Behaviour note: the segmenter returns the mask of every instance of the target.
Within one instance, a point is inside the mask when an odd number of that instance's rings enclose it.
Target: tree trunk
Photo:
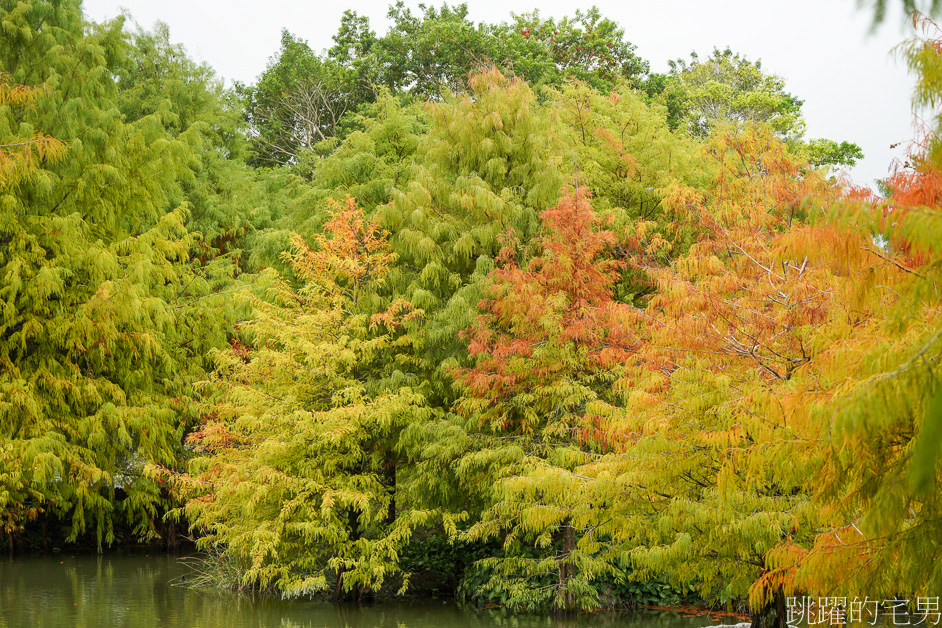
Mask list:
[[[786,601],[785,594],[781,588],[778,588],[775,592],[774,599],[777,617],[777,622],[776,624],[777,628],[787,628],[786,618],[787,620]]]
[[[359,539],[359,531],[358,514],[355,508],[352,507],[347,510],[347,514],[349,534],[349,539],[352,543]],[[334,594],[334,602],[341,602],[352,598],[353,592],[348,595],[344,593],[343,584],[343,577],[346,570],[342,565],[338,570]]]
[[[178,546],[175,522],[171,520],[168,523],[166,541],[166,548],[169,553],[174,553],[178,550]]]
[[[558,586],[560,593],[560,601],[558,610],[565,612],[572,612],[575,608],[575,601],[574,597],[568,588],[568,582],[575,574],[575,570],[574,566],[567,562],[571,554],[575,547],[575,531],[567,517],[561,528],[562,538],[562,544],[560,556],[560,561],[558,573]]]
[[[342,564],[338,570],[337,577],[334,594],[334,602],[341,602],[343,593],[342,584],[343,575],[345,570],[344,566]]]
[[[753,613],[750,628],[787,628],[786,620],[787,616],[786,612],[785,595],[780,587],[774,592],[772,602],[768,604],[757,613]]]
[[[396,476],[397,464],[395,458],[390,454],[386,462],[384,470],[385,472],[385,486],[389,492],[390,500],[386,520],[386,524],[391,527],[394,523],[397,515],[396,506]]]

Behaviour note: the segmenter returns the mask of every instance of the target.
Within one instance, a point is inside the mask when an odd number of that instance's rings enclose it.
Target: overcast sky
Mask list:
[[[873,179],[886,177],[891,161],[898,156],[913,132],[910,99],[913,83],[902,63],[890,54],[893,47],[911,35],[912,29],[899,13],[892,13],[875,34],[870,32],[871,11],[858,8],[856,0],[792,0],[788,3],[753,0],[675,0],[671,2],[651,0],[595,0],[603,16],[618,21],[641,57],[649,60],[654,71],[667,72],[667,60],[728,46],[752,60],[761,59],[765,70],[784,77],[787,91],[803,101],[808,136],[853,141],[861,146],[866,156],[851,173],[855,182],[871,186]],[[169,24],[172,39],[183,44],[194,59],[207,62],[225,79],[252,83],[279,47],[281,28],[287,28],[319,51],[329,48],[343,11],[349,8],[369,17],[373,29],[381,34],[387,29],[387,0],[349,0],[335,3],[280,0],[160,0],[84,0],[86,15],[98,22],[117,16],[124,7],[138,24],[149,28],[157,19]],[[513,14],[539,9],[542,15],[559,18],[573,13],[577,5],[559,0],[468,0],[472,21],[501,22]],[[901,142],[904,146],[891,151],[890,145]],[[407,5],[415,8],[419,2],[408,0]]]

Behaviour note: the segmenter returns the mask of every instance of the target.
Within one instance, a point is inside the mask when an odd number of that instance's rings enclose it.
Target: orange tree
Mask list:
[[[916,156],[911,170],[898,172],[889,182],[894,194],[889,204],[879,205],[856,190],[835,188],[794,157],[762,126],[741,133],[715,132],[707,150],[717,169],[705,193],[678,187],[666,200],[676,224],[693,224],[700,237],[687,254],[663,268],[642,261],[658,248],[639,222],[631,242],[659,291],[638,314],[648,321],[647,335],[626,375],[615,386],[626,393],[625,412],[611,410],[609,422],[621,448],[578,471],[594,479],[595,501],[616,504],[622,537],[641,575],[656,574],[698,590],[706,599],[729,602],[749,595],[753,612],[783,620],[786,597],[795,594],[892,597],[907,592],[913,601],[938,589],[938,502],[939,454],[937,392],[939,339],[937,282],[938,174],[927,152]]]
[[[593,406],[612,401],[611,385],[619,364],[628,359],[634,349],[629,307],[612,299],[621,264],[610,256],[616,237],[594,213],[583,188],[565,193],[557,206],[542,213],[543,232],[535,242],[538,254],[525,262],[514,238],[508,238],[480,306],[482,313],[466,335],[474,366],[454,369],[454,377],[462,394],[457,410],[466,420],[466,449],[456,462],[460,481],[485,507],[480,519],[465,534],[470,539],[502,538],[504,555],[484,560],[478,567],[492,570],[480,593],[494,594],[511,608],[551,606],[564,611],[598,604],[597,592],[590,584],[595,575],[616,573],[618,561],[605,549],[606,535],[598,531],[591,505],[581,498],[583,479],[574,472],[605,448],[604,427]]]
[[[942,591],[942,548],[942,502],[938,486],[942,475],[942,389],[939,383],[942,340],[939,293],[942,231],[942,169],[937,132],[942,94],[942,39],[937,25],[916,15],[915,23],[921,35],[900,49],[918,77],[914,105],[929,107],[935,127],[914,143],[909,157],[887,181],[889,199],[862,199],[831,207],[822,224],[846,234],[838,247],[805,242],[806,248],[856,263],[846,265],[846,311],[854,307],[853,327],[841,329],[839,320],[832,317],[827,326],[832,338],[817,376],[823,391],[803,403],[805,412],[817,422],[827,425],[825,456],[815,485],[829,525],[810,548],[785,544],[773,555],[777,570],[767,579],[781,581],[792,591],[833,591],[849,596],[910,599],[916,606]],[[754,593],[760,597],[767,588],[759,586]]]
[[[676,585],[694,588],[706,599],[727,603],[744,597],[758,578],[769,571],[766,554],[785,539],[810,539],[816,515],[808,500],[808,469],[813,467],[817,450],[806,446],[810,427],[793,410],[801,392],[816,384],[804,375],[820,351],[819,325],[833,316],[844,317],[834,309],[842,271],[833,264],[818,264],[788,245],[791,239],[828,238],[829,230],[804,227],[809,200],[834,194],[817,172],[791,155],[769,127],[752,124],[741,130],[718,130],[705,147],[705,164],[712,177],[704,192],[676,185],[665,196],[667,226],[654,232],[646,222],[637,221],[626,236],[635,264],[652,278],[658,291],[635,315],[644,322],[644,340],[614,388],[624,394],[624,410],[608,408],[610,436],[618,448],[579,470],[592,479],[593,500],[618,518],[617,537],[630,551],[639,577],[661,576]],[[689,252],[666,265],[656,263],[666,245],[660,232],[697,233]]]

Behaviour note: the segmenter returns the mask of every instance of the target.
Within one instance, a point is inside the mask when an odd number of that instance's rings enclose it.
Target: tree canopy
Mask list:
[[[942,68],[938,26],[917,16],[918,37],[898,49],[917,77],[914,103],[933,112],[878,196],[831,175],[863,155],[853,142],[803,138],[802,102],[758,62],[728,49],[673,62],[669,75],[652,74],[623,27],[594,8],[560,19],[526,12],[499,23],[473,23],[467,6],[392,6],[384,35],[350,10],[323,55],[288,30],[257,82],[227,89],[209,67],[192,62],[162,24],[149,31],[87,21],[75,1],[0,1],[0,407],[0,535],[12,549],[29,548],[36,535],[99,546],[131,539],[175,539],[187,529],[208,558],[206,575],[218,586],[338,600],[393,595],[430,581],[474,604],[563,612],[684,599],[751,610],[758,624],[783,623],[789,596],[924,598],[940,591],[940,281],[942,174],[938,134]]]

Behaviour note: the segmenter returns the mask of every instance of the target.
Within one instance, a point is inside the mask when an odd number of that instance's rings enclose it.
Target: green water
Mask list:
[[[612,627],[695,628],[723,622],[706,618],[690,618],[674,613],[648,612],[588,614],[567,618],[504,615],[498,611],[471,611],[459,609],[452,603],[428,600],[396,603],[379,603],[367,606],[343,606],[242,596],[227,592],[202,592],[170,584],[188,572],[185,563],[173,557],[134,555],[82,556],[59,555],[12,560],[0,559],[0,628],[42,627],[97,628],[250,628],[272,627],[349,628],[591,628]]]

